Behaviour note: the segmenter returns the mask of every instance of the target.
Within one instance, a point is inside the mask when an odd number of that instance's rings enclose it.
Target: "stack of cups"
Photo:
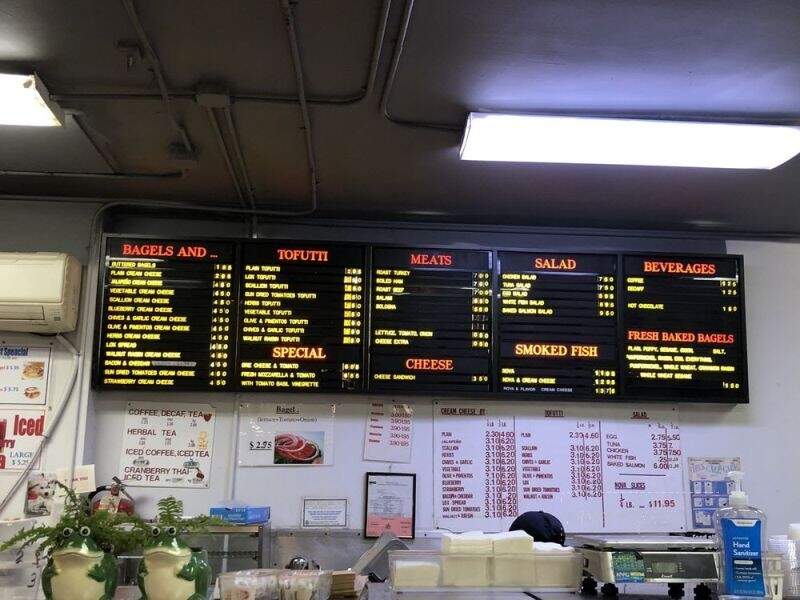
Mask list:
[[[789,535],[774,536],[770,537],[768,544],[768,550],[772,553],[780,554],[782,558],[783,576],[784,580],[783,585],[783,596],[789,598],[800,598],[800,523],[794,523],[789,526]]]

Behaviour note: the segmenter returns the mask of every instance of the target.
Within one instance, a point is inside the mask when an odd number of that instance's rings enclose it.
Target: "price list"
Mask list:
[[[434,409],[435,470],[436,526],[458,531],[480,529],[505,530],[517,515],[527,511],[543,510],[557,515],[570,531],[651,532],[684,529],[680,433],[674,410],[659,408],[632,410],[621,407],[562,407],[537,404],[513,405],[448,402],[436,402]]]
[[[675,522],[684,518],[684,497],[682,493],[682,459],[680,430],[673,411],[666,409],[649,409],[645,410],[629,410],[624,414],[603,423],[603,456],[605,507],[604,520],[607,527],[613,530],[623,527],[633,514],[648,521],[655,530],[667,529]]]
[[[746,398],[746,378],[742,296],[740,287],[741,265],[737,258],[626,256],[624,260],[623,329],[625,345],[624,366],[624,389],[628,396],[692,399],[723,399],[738,400]]]
[[[486,419],[484,435],[484,474],[485,480],[484,519],[499,519],[511,517],[515,517],[519,514],[518,507],[516,453],[516,437],[513,418],[498,417]]]
[[[554,254],[501,252],[499,256],[499,383],[501,392],[594,397],[615,397],[617,392],[616,257],[609,255]]]
[[[241,296],[239,311],[239,344],[238,385],[242,391],[339,391],[360,390],[362,386],[362,349],[364,314],[363,248],[356,246],[321,244],[248,243],[242,245]]]
[[[233,244],[206,242],[190,242],[108,238],[106,246],[102,308],[96,381],[101,387],[124,389],[228,389],[234,352],[232,329],[235,323],[235,282],[234,275],[235,249]]]
[[[448,250],[377,248],[373,250],[372,275],[370,374],[369,386],[371,390],[410,390],[438,392],[486,392],[490,390],[491,292],[491,253],[483,251],[452,251]]]

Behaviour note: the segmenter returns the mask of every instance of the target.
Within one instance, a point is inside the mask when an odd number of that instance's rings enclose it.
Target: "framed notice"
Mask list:
[[[400,538],[412,540],[415,536],[416,489],[416,475],[407,473],[395,473],[367,472],[366,477],[365,523],[364,530],[364,538],[376,538],[389,530]]]
[[[317,498],[303,498],[302,527],[310,529],[317,528],[326,528],[343,529],[347,527],[348,507],[348,500],[343,498],[341,499]]]

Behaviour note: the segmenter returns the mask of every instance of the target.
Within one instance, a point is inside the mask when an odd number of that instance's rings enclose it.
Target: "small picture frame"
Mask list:
[[[390,531],[402,539],[415,539],[416,491],[416,474],[410,473],[367,472],[365,478],[365,501],[364,538],[377,538],[385,532]]]
[[[346,529],[348,524],[348,500],[344,498],[315,498],[307,497],[303,499],[303,511],[301,523],[302,529]]]

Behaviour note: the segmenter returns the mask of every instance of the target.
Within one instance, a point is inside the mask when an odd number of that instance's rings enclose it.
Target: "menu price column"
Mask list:
[[[233,264],[215,264],[213,273],[211,331],[209,383],[210,387],[226,387],[229,379],[229,368],[232,350],[231,343],[233,339],[231,329],[234,322],[233,307],[234,302],[233,289]]]
[[[484,518],[491,519],[500,519],[518,516],[517,478],[516,455],[516,439],[513,417],[486,418],[484,436],[484,465],[485,485]]]

